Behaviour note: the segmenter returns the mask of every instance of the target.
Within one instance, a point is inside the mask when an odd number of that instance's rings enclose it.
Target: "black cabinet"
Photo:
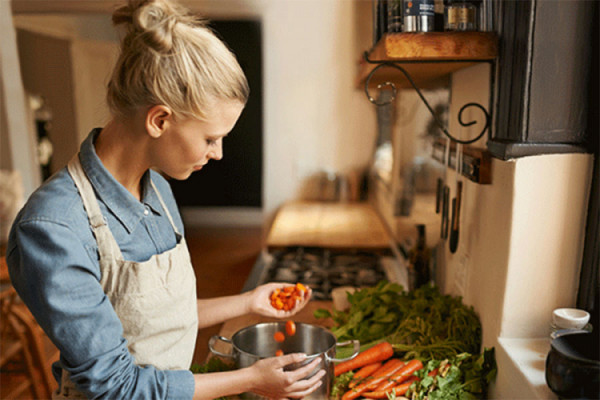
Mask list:
[[[592,31],[597,2],[584,0],[562,1],[530,0],[509,0],[500,2],[499,50],[496,73],[495,116],[495,128],[491,139],[488,143],[488,149],[496,158],[507,159],[538,154],[590,152],[589,135],[594,133],[588,131],[587,127],[592,91],[598,91],[598,85],[590,86],[591,78],[597,79],[598,71],[592,72],[591,62],[593,51],[597,51],[598,42]]]

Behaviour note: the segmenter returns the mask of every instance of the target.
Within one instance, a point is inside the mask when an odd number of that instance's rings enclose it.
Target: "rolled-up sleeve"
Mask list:
[[[83,243],[67,225],[44,219],[20,220],[12,229],[7,250],[7,258],[11,280],[19,295],[31,311],[40,325],[61,352],[60,367],[71,373],[71,378],[78,388],[90,398],[129,399],[192,399],[194,390],[193,374],[187,370],[159,370],[150,366],[137,366],[128,350],[121,323],[110,302],[101,287],[99,266],[92,261]]]

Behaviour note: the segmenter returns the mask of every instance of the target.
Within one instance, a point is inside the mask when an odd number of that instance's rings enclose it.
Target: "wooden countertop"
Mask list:
[[[390,249],[390,236],[379,216],[370,204],[361,202],[338,203],[318,202],[292,202],[281,207],[275,218],[266,241],[267,247],[307,246],[337,248],[382,249]]]

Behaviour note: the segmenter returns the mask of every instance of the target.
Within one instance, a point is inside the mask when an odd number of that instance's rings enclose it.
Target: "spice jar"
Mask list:
[[[478,12],[478,6],[477,2],[470,0],[447,0],[445,11],[445,30],[450,31],[472,31],[477,30]]]
[[[403,32],[429,32],[434,30],[435,4],[435,0],[403,0],[404,7],[403,10]]]
[[[388,32],[393,33],[398,32],[402,32],[402,16],[403,0],[388,0],[387,5],[387,28]]]

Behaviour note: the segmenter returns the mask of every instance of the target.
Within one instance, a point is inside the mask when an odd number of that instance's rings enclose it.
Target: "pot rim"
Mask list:
[[[271,322],[264,322],[255,324],[242,328],[234,333],[231,338],[231,345],[239,352],[249,356],[256,357],[260,359],[268,358],[270,357],[263,357],[243,350],[236,345],[235,340],[236,336],[246,331],[260,326],[271,325],[278,325],[285,326],[286,321],[275,321]],[[311,361],[316,358],[328,352],[332,349],[337,345],[337,340],[333,334],[328,330],[320,326],[312,324],[299,322],[295,322],[297,327],[302,325],[306,326],[323,331],[325,334],[330,335],[333,339],[333,345],[324,351],[318,353],[310,354],[304,353],[307,357],[303,362],[307,361]]]
[[[566,353],[557,348],[556,344],[558,340],[562,338],[566,338],[570,336],[582,334],[592,334],[588,332],[573,332],[575,333],[565,334],[556,338],[551,341],[551,349],[561,356],[568,360],[574,361],[588,365],[594,366],[600,368],[600,360],[593,360],[593,359],[574,356]]]

